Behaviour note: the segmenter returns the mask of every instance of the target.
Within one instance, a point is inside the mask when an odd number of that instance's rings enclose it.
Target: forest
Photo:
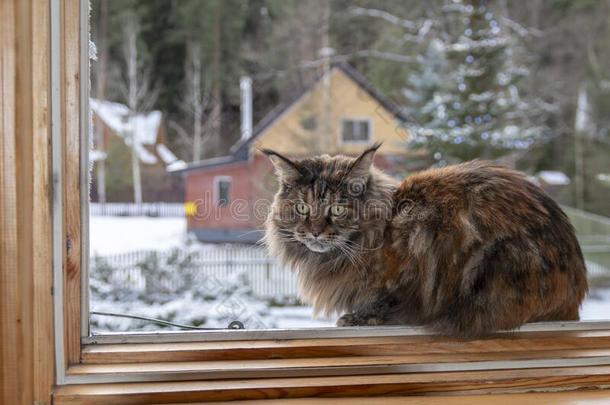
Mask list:
[[[610,0],[451,1],[359,0],[92,0],[91,5],[92,40],[96,48],[96,59],[91,66],[93,98],[124,103],[135,111],[161,110],[167,124],[167,141],[173,151],[186,163],[224,154],[240,135],[240,76],[252,77],[254,124],[281,102],[286,102],[312,83],[329,63],[349,63],[403,111],[413,137],[407,148],[425,148],[437,166],[476,158],[499,159],[529,173],[553,169],[567,174],[571,181],[560,197],[561,203],[610,216],[610,56]],[[128,85],[135,77],[138,82],[137,92]]]

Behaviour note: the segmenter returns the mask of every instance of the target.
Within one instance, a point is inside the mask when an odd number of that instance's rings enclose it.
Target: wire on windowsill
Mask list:
[[[213,328],[199,327],[191,325],[186,325],[158,319],[148,317],[133,315],[113,313],[107,312],[91,311],[90,314],[95,315],[102,316],[119,317],[140,320],[158,324],[166,326],[172,326],[184,329],[195,330],[228,330],[226,329],[234,330],[245,329],[243,323],[237,320],[230,322],[227,328]]]

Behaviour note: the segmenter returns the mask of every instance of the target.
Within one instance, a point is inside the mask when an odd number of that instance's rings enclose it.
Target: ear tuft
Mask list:
[[[264,148],[259,150],[268,157],[274,166],[276,174],[280,177],[280,180],[286,182],[293,181],[297,179],[302,176],[300,169],[297,164],[288,158],[279,153],[269,149]]]
[[[377,150],[381,147],[382,143],[380,142],[376,142],[368,148],[355,159],[351,166],[349,170],[349,175],[352,177],[367,178],[370,173],[370,169],[373,163],[374,157]]]

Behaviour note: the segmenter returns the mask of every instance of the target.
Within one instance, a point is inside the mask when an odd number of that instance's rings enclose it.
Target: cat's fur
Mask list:
[[[410,176],[399,183],[372,166],[376,145],[355,159],[343,156],[322,156],[294,161],[269,150],[263,151],[272,159],[280,179],[280,187],[266,223],[266,241],[272,253],[297,272],[301,298],[321,312],[343,314],[337,323],[341,326],[366,325],[426,325],[441,333],[457,336],[479,336],[498,330],[513,329],[527,322],[579,319],[579,306],[587,291],[586,271],[581,251],[568,219],[555,202],[520,173],[488,162],[475,161],[439,169],[431,169]],[[342,216],[334,216],[328,209],[338,203],[347,207]],[[295,211],[296,202],[305,203],[311,208],[306,216]]]

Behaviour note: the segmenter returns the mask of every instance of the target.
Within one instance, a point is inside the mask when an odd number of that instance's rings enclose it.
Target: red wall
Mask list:
[[[202,228],[211,229],[259,229],[266,215],[267,210],[276,187],[275,178],[271,164],[266,157],[258,154],[249,161],[198,170],[192,170],[186,173],[185,201],[197,203],[197,215],[188,218],[188,229]],[[231,178],[230,201],[228,205],[220,207],[216,206],[214,199],[214,180],[215,176],[226,176]]]

